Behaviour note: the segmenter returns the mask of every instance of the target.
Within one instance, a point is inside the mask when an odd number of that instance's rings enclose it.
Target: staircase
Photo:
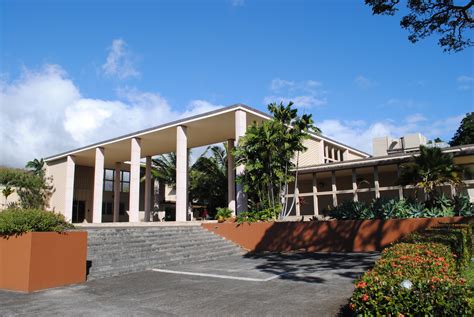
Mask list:
[[[199,225],[188,226],[180,226],[133,227],[118,227],[93,228],[83,227],[88,233],[88,280],[148,270],[154,268],[162,268],[187,263],[206,261],[234,255],[242,254],[241,249],[232,243],[206,230]]]

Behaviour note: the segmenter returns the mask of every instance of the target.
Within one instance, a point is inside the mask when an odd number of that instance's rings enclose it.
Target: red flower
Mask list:
[[[367,285],[367,283],[363,281],[360,281],[356,286],[356,288],[365,288]]]
[[[361,300],[364,302],[367,302],[369,299],[369,295],[368,294],[364,294],[361,296]]]
[[[352,302],[349,306],[349,308],[353,311],[355,311],[356,305],[353,303]]]

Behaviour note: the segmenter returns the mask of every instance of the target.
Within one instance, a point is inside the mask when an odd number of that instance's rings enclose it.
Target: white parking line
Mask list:
[[[162,269],[152,269],[152,271],[166,273],[176,274],[187,275],[196,276],[209,277],[225,279],[230,279],[247,281],[262,282],[266,282],[274,279],[279,277],[279,276],[285,274],[275,275],[271,277],[263,279],[244,277],[239,277],[227,275],[208,274],[206,273],[189,272],[183,271],[178,271]]]

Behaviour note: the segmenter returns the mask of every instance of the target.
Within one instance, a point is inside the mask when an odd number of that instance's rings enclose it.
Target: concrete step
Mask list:
[[[88,279],[92,279],[118,275],[146,270],[153,268],[166,267],[183,263],[190,263],[211,260],[229,256],[238,255],[242,253],[241,249],[232,243],[210,232],[199,226],[176,226],[172,227],[142,227],[90,229],[88,239],[89,246],[88,251],[88,259],[91,264]]]
[[[218,241],[213,241],[206,240],[204,241],[190,241],[185,243],[175,244],[170,243],[165,245],[158,244],[154,245],[144,245],[138,248],[134,247],[129,249],[127,245],[120,248],[103,250],[99,249],[92,250],[88,250],[88,260],[97,259],[100,257],[105,257],[110,256],[112,257],[116,255],[121,257],[125,254],[131,255],[138,254],[142,254],[175,252],[184,250],[188,249],[207,249],[222,246],[229,246],[228,242],[224,240]]]
[[[165,260],[159,262],[155,261],[145,261],[137,265],[130,265],[118,266],[96,269],[91,268],[90,275],[88,276],[88,280],[99,278],[109,277],[114,276],[136,272],[150,270],[154,268],[169,268],[177,265],[191,263],[195,263],[215,260],[231,256],[236,256],[238,253],[233,250],[231,251],[221,251],[202,254],[198,256],[194,256],[192,259],[188,257],[181,257],[173,258]]]
[[[142,265],[144,263],[152,263],[157,265],[161,263],[165,263],[183,258],[192,258],[198,256],[203,256],[219,254],[221,252],[233,252],[234,254],[239,251],[233,246],[220,246],[212,249],[212,251],[199,250],[185,250],[165,253],[157,252],[150,254],[140,253],[142,254],[130,254],[125,260],[119,257],[103,259],[92,260],[92,267],[96,266],[98,268],[104,268],[124,266]]]

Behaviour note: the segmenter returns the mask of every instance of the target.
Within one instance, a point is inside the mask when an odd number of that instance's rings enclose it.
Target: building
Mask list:
[[[232,106],[122,136],[45,158],[47,176],[51,176],[55,190],[50,201],[50,209],[62,213],[71,222],[138,222],[148,218],[153,208],[154,200],[151,172],[151,158],[156,155],[175,152],[177,157],[176,175],[175,208],[177,221],[186,221],[190,219],[188,211],[188,149],[225,142],[231,150],[250,124],[271,119],[269,115],[241,104]],[[308,150],[298,156],[298,188],[287,195],[290,200],[297,197],[293,215],[320,215],[344,199],[367,200],[382,195],[402,196],[410,193],[410,189],[401,189],[393,184],[397,174],[397,166],[412,155],[406,152],[373,157],[368,154],[323,136],[312,134],[305,144]],[[228,162],[228,207],[237,213],[246,210],[246,198],[242,189],[235,181],[236,176],[244,170],[244,166],[236,166],[231,156]],[[412,139],[408,138],[398,145],[393,145],[393,140],[378,140],[376,146],[378,151],[378,143],[388,151],[395,151],[399,148],[407,148]],[[453,147],[452,152],[460,152]],[[419,143],[426,142],[420,138]],[[140,180],[143,175],[145,182]],[[471,158],[468,163],[473,163]]]

